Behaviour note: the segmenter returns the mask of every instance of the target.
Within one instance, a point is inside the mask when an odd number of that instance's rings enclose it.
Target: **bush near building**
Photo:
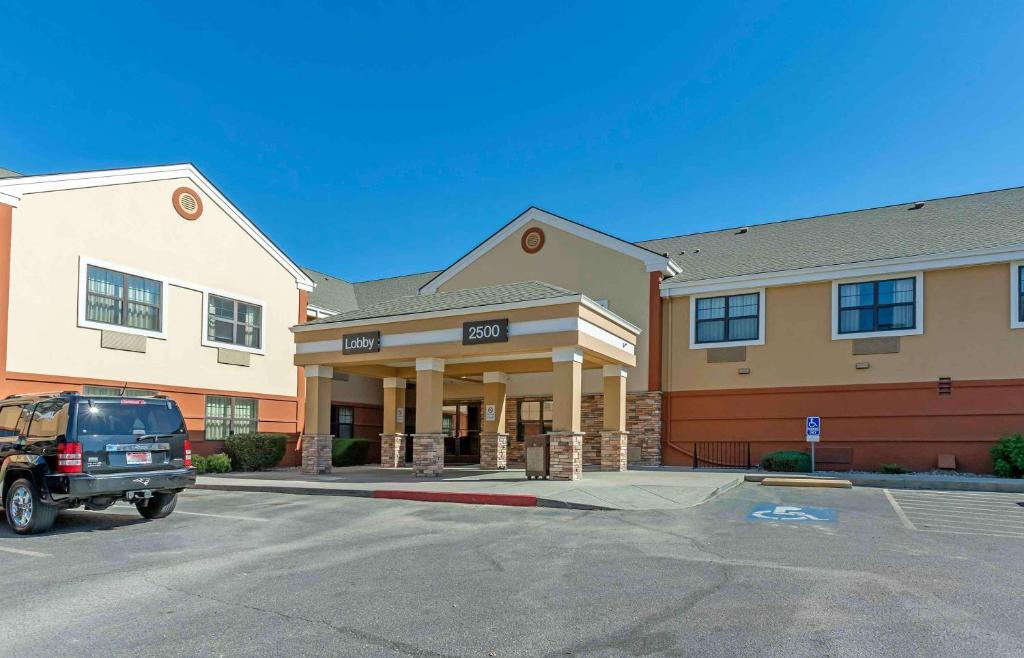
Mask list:
[[[332,465],[336,467],[358,465],[363,465],[367,463],[370,446],[370,441],[367,439],[334,439],[332,443]]]
[[[279,465],[284,456],[286,448],[286,435],[279,433],[254,433],[250,434],[236,434],[225,439],[224,444],[227,455],[230,459],[229,468],[239,471],[251,471],[271,469]]]
[[[880,464],[880,472],[884,474],[906,474],[910,472],[908,469],[901,465],[896,463]]]
[[[998,476],[1005,477],[1020,478],[1024,477],[1024,435],[1015,434],[1003,437],[999,442],[990,449],[990,454],[993,464],[993,473]]]
[[[763,470],[779,472],[810,472],[811,468],[811,462],[809,454],[798,451],[776,451],[765,455],[762,459],[760,465]]]

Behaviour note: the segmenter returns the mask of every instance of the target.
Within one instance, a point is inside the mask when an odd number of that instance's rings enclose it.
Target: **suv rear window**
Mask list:
[[[179,409],[172,402],[164,400],[145,401],[125,399],[121,400],[95,400],[79,403],[79,408],[77,429],[78,436],[119,436],[176,434],[185,432],[184,421]]]

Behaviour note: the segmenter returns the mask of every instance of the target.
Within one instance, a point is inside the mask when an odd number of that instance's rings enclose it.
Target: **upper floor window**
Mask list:
[[[85,319],[92,322],[115,325],[148,331],[160,332],[162,323],[162,284],[158,281],[88,264],[85,309]]]
[[[1024,265],[1022,265],[1017,267],[1016,277],[1017,283],[1017,322],[1024,324]]]
[[[760,340],[761,324],[760,320],[761,306],[761,292],[695,299],[695,307],[694,341],[695,345],[742,341],[756,341]]]
[[[838,334],[851,334],[881,332],[915,329],[917,325],[917,279],[913,277],[905,278],[840,284],[838,288],[839,307]]]
[[[208,294],[208,337],[210,341],[255,349],[262,349],[262,307],[256,304],[244,302],[212,294]]]

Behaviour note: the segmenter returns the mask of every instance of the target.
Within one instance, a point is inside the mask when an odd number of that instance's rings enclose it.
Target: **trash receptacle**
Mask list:
[[[549,437],[545,434],[526,437],[524,443],[526,469],[526,475],[528,479],[541,478],[547,479],[549,475]]]

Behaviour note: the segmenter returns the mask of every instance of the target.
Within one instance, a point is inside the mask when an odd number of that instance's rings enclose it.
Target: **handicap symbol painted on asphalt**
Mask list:
[[[755,506],[748,516],[748,520],[761,521],[804,522],[837,522],[837,514],[836,510],[829,508],[786,506],[777,505],[769,503],[763,503]]]

